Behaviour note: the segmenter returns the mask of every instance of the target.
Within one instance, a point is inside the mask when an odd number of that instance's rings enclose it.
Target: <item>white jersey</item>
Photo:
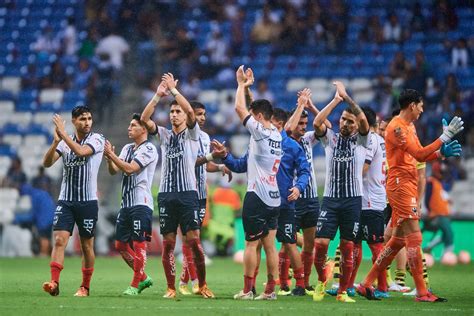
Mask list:
[[[128,175],[123,172],[122,181],[122,199],[121,206],[122,208],[143,205],[147,206],[153,210],[153,200],[151,190],[154,173],[158,159],[158,155],[156,147],[152,143],[147,140],[134,149],[136,143],[131,143],[124,146],[119,156],[120,159],[128,163],[134,161],[140,166],[140,170],[136,173]]]
[[[176,135],[172,130],[157,126],[157,136],[160,144],[162,155],[162,166],[161,173],[160,192],[174,192],[197,191],[195,171],[195,165],[199,149],[199,142],[200,128],[196,122],[194,128],[187,128]]]
[[[197,184],[198,199],[206,199],[207,195],[207,191],[206,182],[207,177],[206,164],[200,165],[202,166],[195,167],[195,171]],[[210,153],[210,138],[208,134],[201,130],[200,132],[199,141],[198,157],[203,157]]]
[[[305,199],[314,198],[318,198],[317,190],[317,186],[314,168],[313,163],[313,148],[318,142],[317,138],[314,131],[309,131],[304,134],[300,141],[300,145],[303,147],[306,157],[308,163],[310,167],[310,178],[308,184],[303,192],[301,192],[300,197]]]
[[[104,148],[105,138],[101,134],[90,132],[85,138],[80,141],[77,140],[76,135],[71,135],[72,140],[82,145],[86,145],[92,148],[93,154],[87,157],[78,157],[62,139],[55,151],[63,158],[63,175],[59,200],[72,202],[97,200],[97,178],[98,172],[102,159]]]
[[[369,135],[368,146],[366,154],[365,162],[371,165],[370,166],[366,174],[363,178],[363,189],[362,210],[378,210],[383,211],[386,206],[386,191],[385,187],[386,177],[385,165],[386,157],[385,142],[383,138],[372,131]]]
[[[267,129],[250,115],[244,121],[244,126],[248,129],[251,134],[249,145],[247,168],[248,184],[247,191],[256,193],[259,198],[268,206],[272,207],[276,207],[280,206],[280,195],[276,178],[281,158],[283,154],[282,149],[282,137],[277,128],[272,125]]]
[[[363,195],[363,187],[362,174],[366,153],[367,139],[367,135],[363,136],[358,133],[349,137],[343,137],[340,133],[336,133],[331,129],[327,127],[325,135],[319,138],[325,150],[326,168],[326,174],[324,196],[329,197],[343,198],[361,196]]]

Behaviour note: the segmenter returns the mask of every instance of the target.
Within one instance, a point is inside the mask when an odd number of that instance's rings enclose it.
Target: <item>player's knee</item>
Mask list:
[[[316,244],[314,245],[327,246],[328,246],[330,240],[325,238],[316,238],[314,243]]]
[[[115,243],[115,249],[120,252],[122,251],[126,251],[127,247],[127,245],[123,242],[116,240]]]
[[[61,235],[57,235],[55,236],[54,237],[54,247],[57,248],[62,248],[66,247],[68,241],[68,237]]]

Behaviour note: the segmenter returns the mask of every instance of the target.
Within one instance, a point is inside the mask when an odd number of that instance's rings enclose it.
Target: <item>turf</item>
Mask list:
[[[309,314],[328,315],[396,315],[439,314],[474,315],[474,288],[473,265],[460,265],[453,267],[445,267],[438,264],[429,270],[433,290],[440,295],[449,299],[448,303],[415,303],[412,298],[394,294],[392,298],[377,302],[358,297],[356,304],[344,304],[336,302],[333,297],[326,297],[323,302],[316,303],[309,297],[279,297],[277,301],[268,302],[256,301],[233,301],[232,296],[242,288],[242,266],[233,262],[229,259],[215,259],[212,265],[208,267],[208,284],[217,296],[216,300],[206,300],[198,296],[179,296],[175,301],[162,298],[165,288],[164,277],[160,257],[152,257],[148,259],[147,270],[155,281],[155,285],[136,297],[126,297],[120,296],[131,280],[132,272],[119,257],[98,258],[91,287],[91,296],[86,298],[72,297],[81,281],[80,266],[80,259],[75,257],[67,257],[61,277],[60,297],[52,297],[42,291],[42,283],[49,279],[48,259],[0,259],[0,303],[2,315],[64,315],[79,314],[100,315],[104,314],[125,315],[148,315],[155,314],[178,315],[188,314],[199,315],[203,314],[214,315],[256,315],[305,315]],[[263,289],[264,276],[262,272],[257,281],[257,292]],[[367,273],[368,262],[363,262],[360,275]],[[314,271],[311,280],[315,280]]]

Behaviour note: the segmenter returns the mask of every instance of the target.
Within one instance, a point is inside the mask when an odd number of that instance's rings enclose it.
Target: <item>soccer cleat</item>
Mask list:
[[[292,294],[292,293],[288,286],[280,286],[280,290],[278,292],[278,296],[288,296]]]
[[[404,296],[417,296],[417,291],[415,287],[413,290],[409,291],[403,293]]]
[[[380,300],[380,298],[375,297],[374,291],[372,287],[365,287],[360,284],[359,284],[356,289],[357,293],[360,295],[365,297],[369,300]]]
[[[264,292],[259,295],[260,296],[255,297],[255,300],[276,300],[277,298],[277,296],[275,292],[268,294]]]
[[[428,294],[424,296],[418,297],[420,296],[416,296],[415,301],[420,302],[445,302],[449,301],[445,298],[438,297],[435,295],[429,292],[428,293]]]
[[[337,296],[338,292],[338,288],[336,287],[332,287],[331,289],[327,290],[326,289],[326,293],[332,296]]]
[[[139,292],[138,288],[137,288],[130,286],[121,294],[125,295],[134,296],[139,294]]]
[[[313,296],[315,290],[313,286],[307,286],[306,288],[305,286],[305,291],[306,295],[311,296]]]
[[[57,282],[53,281],[49,282],[44,282],[43,285],[43,290],[48,293],[52,296],[58,296],[60,292],[59,289],[59,285]]]
[[[193,280],[192,287],[192,293],[196,295],[200,295],[201,294],[200,291],[199,285],[197,281],[194,282]]]
[[[337,295],[336,298],[337,301],[347,303],[355,303],[355,300],[349,297],[349,296],[346,291],[343,291],[343,292]]]
[[[352,287],[347,289],[347,293],[349,297],[355,297],[356,293],[355,287]]]
[[[405,293],[410,291],[410,287],[404,286],[402,286],[394,282],[392,282],[389,286],[388,290],[394,292],[398,292]]]
[[[181,294],[184,295],[189,295],[193,294],[189,291],[187,284],[181,284],[178,289]]]
[[[215,298],[215,296],[212,291],[208,288],[206,284],[199,289],[200,293],[203,297],[207,299],[210,298]]]
[[[256,289],[254,285],[251,290],[254,296],[256,296],[257,292],[256,293]]]
[[[240,292],[234,295],[234,300],[252,300],[254,299],[254,295],[252,291],[247,292],[249,293],[244,293],[242,289]]]
[[[152,286],[153,285],[153,281],[148,275],[147,278],[139,283],[138,288],[138,292],[139,294],[144,290]]]
[[[291,295],[294,296],[304,296],[306,295],[305,290],[303,287],[300,287],[299,286],[295,287],[291,292]]]
[[[375,297],[380,299],[385,298],[390,298],[390,294],[389,294],[387,290],[387,292],[378,290],[377,288],[374,292]]]
[[[318,281],[318,283],[315,289],[313,296],[313,301],[318,301],[316,302],[322,301],[325,295],[325,291],[326,283],[328,282],[324,282]]]
[[[89,289],[85,288],[86,287],[81,286],[74,295],[76,297],[85,297],[89,296]]]
[[[176,290],[168,288],[167,289],[164,295],[163,294],[163,298],[166,298],[171,299],[176,297]]]

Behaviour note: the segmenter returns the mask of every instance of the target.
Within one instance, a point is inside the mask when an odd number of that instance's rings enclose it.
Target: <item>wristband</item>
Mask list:
[[[211,154],[213,153],[210,153],[205,156],[205,157],[208,162],[215,160],[214,159],[213,155]]]
[[[218,168],[220,171],[224,171],[225,165],[221,164],[220,165],[219,163]]]
[[[173,96],[174,97],[175,97],[180,94],[178,90],[175,88],[171,89],[170,91]]]
[[[155,101],[153,102],[158,103],[160,101],[161,97],[159,95],[155,94],[152,99],[152,101]]]

